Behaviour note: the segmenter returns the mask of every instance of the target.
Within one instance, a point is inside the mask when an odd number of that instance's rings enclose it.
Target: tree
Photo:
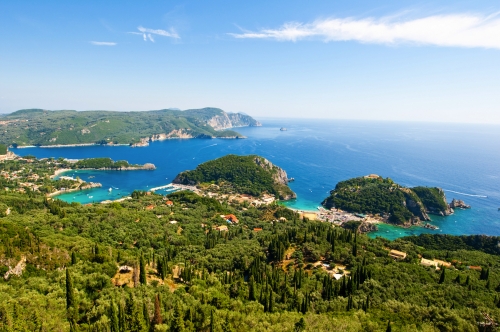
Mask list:
[[[446,269],[443,265],[442,267],[442,270],[439,281],[439,284],[441,284],[445,282],[446,275],[445,273]]]
[[[172,332],[183,332],[185,329],[182,310],[181,305],[180,303],[177,303],[174,309],[173,318],[171,323],[170,330]]]
[[[73,285],[71,275],[69,269],[66,269],[66,305],[67,309],[69,309],[74,306],[75,303]]]
[[[160,309],[161,307],[158,294],[157,293],[155,297],[154,310],[154,314],[152,322],[153,329],[155,325],[159,325],[163,322]]]
[[[141,253],[140,262],[140,267],[139,278],[140,284],[146,285],[145,284],[147,283],[146,272],[145,263],[143,255]]]
[[[76,253],[74,252],[72,252],[71,257],[71,265],[75,265],[77,262]]]
[[[391,324],[390,320],[389,320],[387,325],[386,332],[392,332]]]
[[[299,332],[304,331],[306,327],[306,322],[305,324],[304,318],[300,318],[300,320],[295,323],[295,332]]]
[[[255,301],[256,299],[255,294],[255,290],[254,279],[253,274],[251,277],[250,275],[249,286],[249,300],[251,301]]]
[[[112,301],[110,308],[110,326],[111,332],[118,332],[120,331],[119,322],[119,315],[118,310],[115,303],[113,302]]]
[[[214,324],[213,309],[211,310],[210,323],[210,332],[214,332]]]

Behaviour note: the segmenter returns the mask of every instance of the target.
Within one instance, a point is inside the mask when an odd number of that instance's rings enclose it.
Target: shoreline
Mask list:
[[[149,146],[149,143],[159,141],[175,139],[205,139],[207,138],[191,137],[169,137],[164,139],[158,140],[154,140],[145,144],[141,143],[141,142],[129,144],[124,143],[112,144],[83,143],[73,144],[42,145],[38,146],[34,145],[26,145],[13,147],[11,146],[8,148],[13,149],[40,148],[56,148],[79,147],[97,146],[110,147],[122,146],[135,147],[145,147]],[[229,137],[210,137],[210,139],[246,139],[249,137],[243,136],[233,136]]]

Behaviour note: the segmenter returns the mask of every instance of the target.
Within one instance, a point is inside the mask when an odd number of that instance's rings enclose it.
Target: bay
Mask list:
[[[48,157],[77,159],[96,157],[109,157],[115,160],[125,160],[137,164],[154,163],[158,169],[151,171],[75,171],[65,175],[76,175],[84,180],[103,183],[102,188],[57,196],[62,200],[86,203],[118,198],[128,195],[135,189],[144,190],[167,184],[181,171],[195,168],[198,164],[230,153],[239,155],[258,154],[286,170],[289,176],[296,179],[289,185],[298,195],[298,199],[285,203],[292,208],[314,210],[339,181],[372,173],[391,178],[398,183],[407,186],[437,186],[444,189],[450,202],[452,198],[462,199],[472,206],[471,210],[460,210],[450,217],[431,216],[433,224],[438,226],[439,230],[429,230],[418,226],[407,229],[384,225],[370,235],[393,239],[401,236],[424,233],[500,235],[500,129],[499,125],[482,125],[427,123],[286,119],[270,119],[262,118],[263,127],[236,128],[248,139],[175,139],[151,143],[148,147],[134,148],[123,146],[100,146],[49,148],[26,148],[13,150],[18,155],[33,155],[39,158]],[[287,131],[279,131],[280,127],[286,127]]]

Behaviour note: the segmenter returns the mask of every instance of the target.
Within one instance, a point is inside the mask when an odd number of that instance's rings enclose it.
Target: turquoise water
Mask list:
[[[167,184],[181,171],[195,168],[199,163],[228,154],[260,154],[286,170],[289,176],[296,179],[289,186],[299,195],[297,200],[285,203],[293,208],[314,210],[338,181],[373,173],[392,178],[401,185],[412,186],[422,185],[443,187],[450,202],[452,198],[462,199],[472,206],[472,210],[458,211],[454,216],[444,217],[431,216],[432,222],[441,229],[433,231],[417,227],[406,229],[383,225],[371,236],[383,236],[389,238],[422,233],[473,234],[500,235],[500,126],[416,123],[273,119],[260,119],[264,127],[236,128],[249,139],[198,139],[155,142],[144,148],[90,146],[84,147],[15,149],[15,153],[22,155],[30,154],[40,158],[45,157],[85,158],[94,157],[110,157],[115,160],[125,159],[132,163],[154,163],[158,168],[153,171],[79,171],[75,174],[85,180],[103,183],[103,188],[58,196],[64,200],[86,203],[108,199],[116,199],[127,195],[135,189],[144,190]],[[279,127],[287,127],[287,131],[280,132]]]

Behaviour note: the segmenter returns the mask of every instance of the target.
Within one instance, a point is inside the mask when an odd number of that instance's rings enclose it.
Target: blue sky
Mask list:
[[[93,110],[98,109],[130,111],[175,107],[183,109],[211,106],[234,112],[242,111],[255,116],[420,121],[500,123],[500,4],[496,1],[249,1],[245,3],[233,1],[42,1],[2,1],[0,7],[0,113],[26,108]]]

